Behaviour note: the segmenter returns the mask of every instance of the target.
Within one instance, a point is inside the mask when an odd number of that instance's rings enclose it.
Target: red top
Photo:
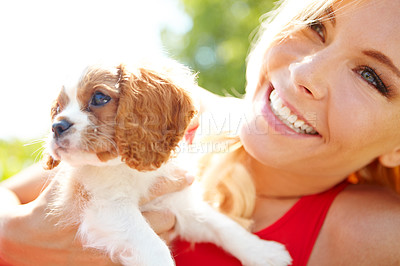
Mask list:
[[[306,265],[317,237],[319,233],[331,204],[335,198],[349,183],[344,182],[324,192],[317,194],[302,197],[295,203],[291,209],[272,225],[254,234],[263,239],[276,241],[284,244],[292,257],[293,261],[293,266],[299,266]],[[176,240],[173,245],[173,252],[175,259],[176,265],[205,266],[241,265],[239,261],[216,246],[209,243],[201,243],[191,244],[188,242]]]

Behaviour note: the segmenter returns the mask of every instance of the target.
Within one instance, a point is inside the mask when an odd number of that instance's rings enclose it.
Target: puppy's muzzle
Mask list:
[[[68,121],[64,119],[65,120],[58,121],[60,122],[53,123],[52,128],[52,130],[54,133],[55,138],[57,139],[70,128],[73,124]]]

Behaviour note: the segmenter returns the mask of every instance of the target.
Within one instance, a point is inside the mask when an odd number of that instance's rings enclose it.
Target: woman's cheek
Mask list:
[[[287,67],[291,64],[297,62],[301,62],[305,57],[309,56],[315,52],[317,52],[318,48],[306,38],[299,36],[289,36],[284,40],[272,46],[266,53],[264,62],[267,66],[267,71],[270,72],[283,67]]]

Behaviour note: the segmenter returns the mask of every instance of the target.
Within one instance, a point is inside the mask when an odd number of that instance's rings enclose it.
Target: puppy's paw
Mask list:
[[[136,239],[131,239],[127,241],[118,241],[118,246],[116,250],[108,249],[108,252],[111,258],[114,262],[118,262],[125,266],[141,265],[150,266],[175,266],[175,263],[167,246],[159,237],[154,234],[149,237],[145,238],[140,242],[135,242]],[[135,236],[139,238],[141,234],[136,232]],[[111,248],[110,244],[107,248]],[[121,236],[118,240],[122,239]],[[155,236],[157,237],[150,237]]]
[[[267,266],[265,265],[272,266],[282,266],[291,265],[292,259],[289,253],[286,249],[284,245],[276,242],[257,239],[256,244],[254,241],[251,247],[249,245],[249,250],[251,250],[248,255],[246,259],[242,260],[242,264],[248,266],[262,266],[260,265]]]
[[[156,248],[154,250],[150,249],[144,251],[139,248],[135,248],[137,249],[133,249],[125,250],[117,255],[119,256],[116,261],[120,262],[123,266],[141,265],[152,266],[175,266],[175,263],[170,254],[169,250],[162,249]]]

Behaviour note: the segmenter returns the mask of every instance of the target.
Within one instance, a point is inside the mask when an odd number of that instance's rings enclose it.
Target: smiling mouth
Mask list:
[[[313,135],[320,135],[313,127],[303,120],[296,115],[290,108],[285,105],[275,89],[273,89],[270,94],[269,98],[270,102],[270,106],[272,111],[278,119],[290,128],[296,132],[300,134]]]

